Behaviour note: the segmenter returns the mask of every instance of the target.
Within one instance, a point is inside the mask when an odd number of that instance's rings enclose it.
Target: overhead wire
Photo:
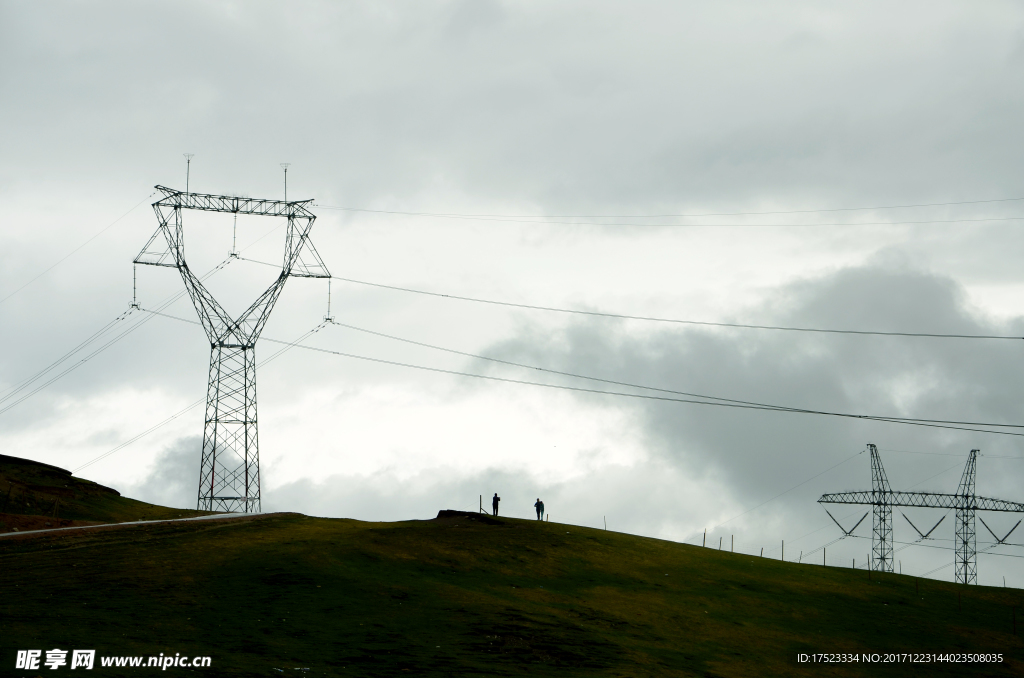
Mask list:
[[[97,232],[73,250],[24,284],[0,299],[0,304],[2,304],[11,298],[72,256],[97,238],[122,220],[130,214],[147,200],[155,194],[154,192],[141,200],[133,207],[112,222]]]
[[[762,507],[775,500],[830,471],[844,464],[863,453],[863,451],[860,451],[850,456],[814,475],[763,502],[709,528],[709,531],[713,530],[755,510]]]
[[[651,228],[808,228],[831,227],[888,226],[947,224],[1000,222],[1014,222],[1024,220],[1024,216],[893,221],[793,223],[647,223],[625,222],[565,221],[542,218],[532,219],[508,217],[468,216],[421,213],[423,214],[406,213],[407,216],[413,216],[481,222],[514,223],[547,226],[587,226],[610,227]],[[323,209],[345,209],[323,206],[316,206]]]
[[[573,373],[486,356],[466,352],[421,342],[334,321],[334,325],[377,336],[410,344],[472,358],[558,375],[610,384],[685,396],[778,410],[814,414],[836,414],[830,412],[814,410],[742,400],[726,398],[638,384]],[[1003,424],[984,422],[974,422],[881,416],[877,415],[849,415],[857,417],[875,420],[919,422],[1013,428],[1024,428],[1022,424]]]
[[[194,402],[158,423],[124,441],[112,449],[73,469],[74,474],[118,452],[182,416],[205,402],[205,397]],[[282,348],[258,363],[257,367],[261,367],[271,362],[294,347],[290,345]],[[296,339],[294,343],[301,342],[319,331],[328,323],[322,322]],[[202,325],[197,321],[192,321],[180,319],[198,325]]]
[[[877,336],[950,339],[1023,340],[1023,336],[975,334],[910,332],[839,329],[717,322],[636,315],[536,305],[434,292],[331,275],[331,279],[355,284],[448,299],[523,309],[619,319],[726,328],[768,330],[792,332]],[[267,265],[271,264],[250,259],[244,260]]]
[[[830,416],[938,428],[1024,437],[1024,433],[1004,431],[995,431],[979,428],[964,428],[968,426],[987,426],[1009,428],[1024,428],[1024,425],[898,417],[893,416],[869,415],[816,410],[729,399],[619,382],[612,382],[641,389],[667,392],[690,396],[690,398],[679,398],[594,389],[478,374],[376,358],[305,345],[297,345],[305,350],[414,369],[501,382],[596,394],[680,403],[716,406],[744,409]],[[588,380],[611,382],[600,378],[577,374],[560,372],[565,375]],[[150,313],[171,319],[187,322],[191,321],[167,314],[148,311]],[[544,368],[517,363],[507,363],[530,369],[555,372]],[[281,340],[264,337],[264,341],[275,343],[288,343]],[[447,349],[442,349],[484,359],[488,358]],[[441,348],[421,343],[420,345]]]
[[[0,399],[0,404],[6,403],[0,410],[0,416],[27,400],[53,383],[81,367],[95,357],[137,330],[151,320],[151,316],[142,317],[111,339],[27,393],[11,402],[12,398],[60,365],[114,327],[117,321],[127,316],[123,314],[112,322],[70,351],[46,368],[20,383]],[[158,306],[161,310],[168,307],[187,293],[183,290],[162,301]],[[229,264],[231,258],[227,258],[204,275],[199,279],[204,281]]]
[[[955,339],[1024,340],[1024,336],[1002,335],[939,333],[856,330],[716,322],[634,315],[536,305],[442,293],[335,276],[329,279],[361,285],[442,298],[523,309],[631,320],[727,328],[769,330],[795,332],[924,338]],[[244,257],[237,257],[243,261],[278,268],[279,265]]]
[[[130,307],[129,309],[35,375],[24,380],[7,391],[0,399],[1,405],[60,365],[104,334],[120,321],[128,317],[134,309]],[[133,332],[152,318],[144,317],[117,337],[24,396],[6,407],[0,408],[0,415],[31,397],[51,384],[77,369],[97,355]],[[230,255],[198,279],[203,282],[229,264],[231,260],[239,257]],[[158,310],[163,310],[183,297],[188,292],[184,289],[157,304]],[[280,228],[278,224],[239,251],[245,251]]]
[[[1013,202],[1024,201],[1024,197],[947,202],[840,208],[825,208],[813,209],[706,213],[669,213],[640,215],[636,214],[582,214],[536,215],[479,213],[427,212],[385,210],[314,204],[318,208],[357,212],[410,216],[449,217],[461,217],[470,218],[481,217],[538,218],[684,218],[730,216],[756,216],[867,211],[930,207],[940,207]]]
[[[102,327],[80,343],[61,356],[47,367],[9,388],[0,399],[1,404],[60,365],[75,354],[103,335],[115,325],[130,316],[135,309],[129,308]]]
[[[899,450],[884,448],[879,448],[879,452],[891,452],[923,455],[955,457],[966,458],[968,455],[964,453],[949,453]],[[984,458],[997,459],[1003,459],[1024,460],[1024,456],[1005,455],[983,454]]]
[[[652,395],[620,392],[552,384],[470,373],[371,357],[309,346],[301,345],[303,349],[355,359],[457,376],[463,376],[486,380],[585,393],[659,401],[743,409],[808,414],[884,422],[925,427],[1024,437],[1024,433],[991,430],[980,428],[970,428],[970,423],[965,422],[965,426],[939,423],[933,423],[941,420],[917,420],[906,418],[874,416],[754,404],[744,404],[732,402],[717,402],[705,400],[674,398]],[[1004,424],[991,424],[995,426],[1020,428],[1020,425]],[[278,340],[268,338],[264,341],[283,343]],[[978,423],[977,426],[986,426],[990,424]]]

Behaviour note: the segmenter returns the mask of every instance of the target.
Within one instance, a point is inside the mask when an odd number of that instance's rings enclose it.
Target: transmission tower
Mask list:
[[[876,445],[868,444],[870,454],[872,478],[873,526],[872,545],[872,567],[877,570],[885,572],[893,572],[892,518],[891,491]]]
[[[957,582],[967,584],[977,584],[976,521],[977,500],[975,493],[977,450],[971,450],[956,495],[958,499],[955,515],[955,578]]]
[[[876,570],[892,572],[892,507],[913,507],[955,510],[955,579],[958,583],[977,584],[976,511],[1024,513],[1024,503],[977,496],[975,490],[978,449],[971,450],[957,490],[955,494],[896,491],[890,489],[877,448],[869,443],[868,448],[871,454],[872,490],[822,495],[818,502],[822,504],[849,504],[872,505],[874,513],[872,544],[873,561],[869,566]],[[993,532],[997,544],[1003,544],[1021,521],[1001,539]],[[926,538],[935,528],[925,534],[921,534],[922,539]]]
[[[232,512],[261,512],[255,370],[255,345],[289,277],[329,278],[330,274],[309,238],[315,216],[307,209],[311,200],[291,202],[184,192],[161,186],[155,187],[164,196],[152,205],[160,226],[134,261],[139,264],[173,267],[178,269],[211,345],[211,354],[197,508],[201,510]],[[238,318],[232,319],[189,268],[185,258],[182,219],[183,210],[274,216],[287,218],[285,249],[280,276]]]

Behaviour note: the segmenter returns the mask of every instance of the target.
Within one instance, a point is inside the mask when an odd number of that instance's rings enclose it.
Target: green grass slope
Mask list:
[[[461,515],[424,521],[375,523],[271,513],[254,519],[215,520],[112,527],[0,538],[0,673],[13,673],[16,649],[94,648],[98,655],[209,655],[210,670],[171,668],[170,672],[227,676],[302,675],[355,676],[697,676],[1023,675],[1022,642],[1013,632],[1012,606],[1024,604],[1021,591],[947,584],[901,576],[795,564],[568,525]],[[1003,653],[1002,664],[799,664],[797,654],[817,652],[880,653]],[[137,670],[96,668],[95,675],[138,675]]]
[[[0,455],[0,533],[17,530],[40,529],[95,523],[110,523],[140,520],[153,520],[204,515],[205,512],[183,510],[154,505],[123,497],[115,490],[84,479],[72,476],[71,472],[57,467],[16,457]]]

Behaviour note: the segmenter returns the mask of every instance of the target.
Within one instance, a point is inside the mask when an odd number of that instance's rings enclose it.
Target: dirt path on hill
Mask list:
[[[0,538],[31,536],[59,532],[65,532],[75,530],[108,529],[139,525],[145,525],[192,521],[256,519],[270,516],[287,515],[296,515],[290,512],[279,512],[275,513],[262,513],[258,514],[232,513],[219,514],[186,518],[145,521],[134,521],[118,523],[102,523],[55,528],[8,532],[0,533]]]

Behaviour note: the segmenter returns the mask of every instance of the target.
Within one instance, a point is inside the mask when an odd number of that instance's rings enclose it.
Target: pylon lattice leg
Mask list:
[[[879,455],[875,445],[869,443],[868,447],[871,459],[872,477],[873,524],[872,547],[872,561],[869,565],[876,570],[886,572],[893,572],[892,511],[892,500],[890,487]]]
[[[884,498],[873,505],[873,524],[872,557],[874,569],[885,572],[893,572],[892,516],[892,507]]]
[[[975,521],[976,515],[974,508],[957,508],[955,518],[955,547],[956,551],[955,566],[955,582],[965,584],[977,584],[977,570]]]
[[[254,346],[214,345],[211,349],[211,355],[198,502],[198,510],[236,512],[261,512]]]
[[[977,584],[976,531],[976,511],[977,501],[975,493],[977,454],[979,450],[971,450],[956,495],[955,530],[955,581],[964,584]]]

